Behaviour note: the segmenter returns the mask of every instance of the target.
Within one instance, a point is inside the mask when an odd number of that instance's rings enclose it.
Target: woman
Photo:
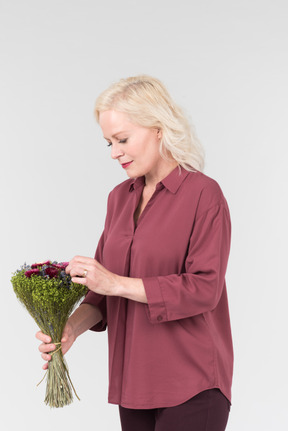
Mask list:
[[[66,269],[73,281],[87,285],[90,291],[81,305],[68,320],[62,339],[62,349],[65,354],[78,336],[86,330],[102,331],[108,326],[109,352],[109,402],[119,405],[122,431],[155,431],[221,431],[225,429],[230,409],[233,356],[225,278],[230,242],[230,221],[227,203],[218,184],[202,173],[203,158],[200,146],[181,110],[175,105],[164,86],[157,80],[148,76],[140,76],[121,80],[103,92],[97,100],[95,113],[111,152],[111,156],[126,170],[129,179],[118,185],[109,195],[105,227],[94,258],[79,256],[73,258]],[[36,337],[43,342],[39,348],[45,361],[50,361],[50,353],[55,347],[48,336],[38,332]]]

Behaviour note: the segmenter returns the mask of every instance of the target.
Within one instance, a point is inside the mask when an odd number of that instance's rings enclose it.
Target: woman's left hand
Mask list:
[[[66,268],[66,273],[70,275],[73,282],[85,285],[92,291],[99,294],[104,295],[113,296],[117,296],[117,292],[120,282],[121,277],[109,271],[93,258],[81,256],[75,256],[69,263],[69,264]]]

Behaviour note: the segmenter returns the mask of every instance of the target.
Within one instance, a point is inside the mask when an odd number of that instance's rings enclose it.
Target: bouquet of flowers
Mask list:
[[[52,358],[45,376],[41,381],[47,376],[47,381],[45,403],[51,407],[62,407],[71,403],[73,399],[72,389],[79,400],[70,378],[68,368],[63,356],[61,348],[61,339],[63,330],[69,316],[77,303],[87,293],[87,287],[80,284],[72,283],[70,276],[66,274],[65,269],[68,264],[67,262],[58,263],[56,262],[47,261],[42,263],[36,263],[30,266],[25,264],[13,274],[11,281],[17,297],[34,319],[42,332],[50,336],[52,341],[57,347],[51,354]]]

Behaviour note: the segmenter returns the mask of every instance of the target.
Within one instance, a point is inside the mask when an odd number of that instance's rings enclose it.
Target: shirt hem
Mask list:
[[[227,399],[231,403],[231,395],[229,394],[218,385],[212,385],[190,392],[185,396],[173,401],[165,402],[166,401],[160,402],[153,402],[133,403],[122,401],[117,400],[111,397],[108,398],[108,404],[115,404],[125,408],[134,409],[145,409],[164,408],[177,406],[184,403],[195,396],[204,391],[212,389],[219,389],[221,392]]]

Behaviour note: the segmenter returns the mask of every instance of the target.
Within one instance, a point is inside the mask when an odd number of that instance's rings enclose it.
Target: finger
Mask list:
[[[42,343],[38,348],[38,349],[42,354],[45,353],[43,354],[50,352],[51,352],[56,349],[56,347],[54,343],[50,344]]]
[[[84,272],[86,269],[82,266],[76,265],[78,266],[75,266],[71,267],[70,274],[71,277],[77,277],[75,276],[82,277],[84,273]]]
[[[69,336],[69,330],[67,328],[69,324],[66,323],[66,324],[63,331],[61,339],[61,343],[64,342],[66,342],[68,340]]]
[[[68,275],[69,273],[72,277],[73,276],[77,275],[82,276],[83,273],[86,268],[86,270],[90,270],[96,267],[103,267],[94,258],[81,256],[75,256],[69,263],[65,270]],[[76,273],[73,271],[79,271],[77,270],[81,269],[80,273]]]
[[[90,257],[80,256],[75,256],[69,263],[68,268],[70,265],[70,269],[75,266],[88,266],[92,265],[95,263],[95,259]]]
[[[65,272],[68,274],[70,274],[71,270],[75,265],[76,263],[77,265],[77,260],[76,262],[75,257],[73,257],[69,262],[65,269]]]
[[[61,340],[61,343],[64,343],[68,341],[70,336],[70,333],[65,329],[64,329]]]
[[[72,277],[71,279],[73,283],[75,283],[83,285],[87,285],[88,281],[87,280],[87,276],[86,278],[82,277]]]
[[[35,335],[36,338],[44,343],[50,343],[51,341],[51,337],[45,334],[40,331],[38,331]]]
[[[51,361],[52,357],[51,355],[43,353],[41,356],[43,360],[48,362]]]
[[[77,264],[72,267],[70,271],[70,276],[73,277],[81,277],[85,278],[84,276],[88,274],[90,272],[91,274],[91,271],[95,270],[95,265],[87,264],[85,265],[81,264]]]
[[[47,370],[49,366],[48,362],[46,363],[42,366],[43,371],[44,370]]]
[[[91,264],[95,259],[94,258],[83,256],[76,256],[71,260],[74,261],[77,263],[89,264],[87,265]]]

